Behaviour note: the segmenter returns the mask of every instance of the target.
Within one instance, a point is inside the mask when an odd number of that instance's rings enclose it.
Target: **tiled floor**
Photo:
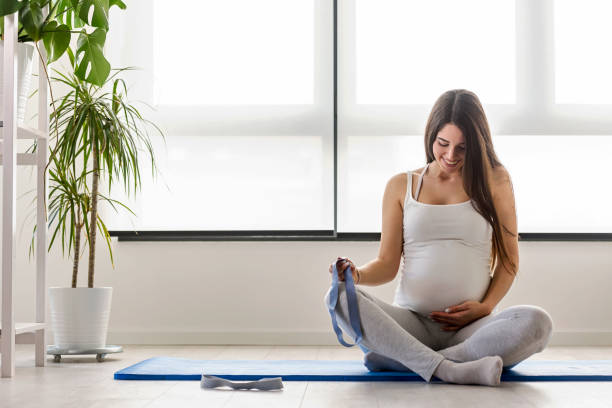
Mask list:
[[[144,359],[156,356],[169,356],[198,359],[361,359],[362,353],[358,348],[283,346],[124,346],[124,353],[108,356],[106,362],[98,363],[93,356],[66,356],[61,363],[54,363],[51,357],[46,368],[35,368],[32,345],[17,345],[17,361],[16,376],[11,379],[0,379],[0,408],[53,407],[207,407],[335,407],[453,407],[612,407],[612,382],[544,382],[502,383],[501,387],[467,386],[434,383],[366,382],[284,382],[284,390],[273,392],[227,390],[223,389],[203,390],[196,381],[113,381],[114,372]],[[612,359],[612,347],[551,347],[541,353],[534,355],[531,359]]]

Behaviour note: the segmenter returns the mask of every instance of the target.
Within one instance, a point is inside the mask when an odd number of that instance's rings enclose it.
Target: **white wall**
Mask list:
[[[328,265],[338,256],[349,256],[358,266],[377,256],[378,242],[114,242],[116,269],[112,269],[103,246],[99,247],[96,286],[112,286],[114,290],[108,344],[336,344],[328,312],[322,299],[330,283]],[[521,242],[520,247],[520,268],[519,277],[500,306],[505,307],[517,304],[534,304],[545,308],[555,320],[552,344],[597,345],[612,345],[612,302],[608,292],[612,286],[612,243],[552,242]],[[25,322],[34,316],[34,267],[27,260],[24,240],[18,254],[18,272],[16,282],[16,319]],[[48,286],[66,286],[70,284],[71,263],[54,250],[49,260]],[[377,287],[361,287],[391,303],[396,281]],[[86,286],[86,269],[84,264],[78,284]]]

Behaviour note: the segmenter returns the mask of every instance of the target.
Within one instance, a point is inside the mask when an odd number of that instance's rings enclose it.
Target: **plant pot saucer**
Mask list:
[[[118,353],[123,352],[122,346],[108,345],[104,347],[98,348],[85,348],[81,349],[75,348],[61,348],[54,345],[48,345],[46,354],[50,355],[54,355],[54,362],[61,362],[61,355],[78,355],[95,354],[97,362],[102,362],[107,354],[114,353]]]

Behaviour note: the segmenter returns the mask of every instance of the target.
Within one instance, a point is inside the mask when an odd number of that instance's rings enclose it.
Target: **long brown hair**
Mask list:
[[[487,220],[493,229],[493,244],[491,250],[491,262],[490,267],[492,272],[499,260],[511,265],[510,273],[516,275],[518,268],[510,258],[503,239],[502,230],[498,215],[493,202],[490,186],[494,168],[502,165],[497,157],[493,147],[490,130],[486,116],[478,97],[472,92],[462,89],[446,91],[436,101],[429,116],[425,131],[425,147],[427,163],[435,161],[433,150],[433,144],[439,131],[447,124],[451,123],[458,127],[464,135],[466,147],[464,164],[462,169],[463,187],[470,198],[473,208]],[[504,230],[513,236],[518,236],[510,231],[504,225]]]

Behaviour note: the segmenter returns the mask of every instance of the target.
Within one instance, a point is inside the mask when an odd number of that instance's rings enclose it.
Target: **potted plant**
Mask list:
[[[150,124],[164,137],[160,129],[153,123],[143,118],[137,109],[126,101],[127,89],[125,82],[116,76],[120,73],[131,68],[123,68],[110,75],[102,86],[87,83],[73,73],[66,75],[54,70],[59,76],[52,79],[69,87],[69,92],[57,101],[58,105],[51,115],[51,125],[59,129],[59,137],[50,154],[49,225],[52,232],[49,248],[61,237],[63,251],[72,252],[74,261],[71,288],[49,288],[51,323],[58,348],[83,350],[104,347],[112,294],[112,288],[94,288],[94,280],[97,231],[101,233],[107,245],[114,266],[109,233],[98,211],[99,200],[107,202],[116,210],[120,208],[130,210],[125,205],[100,193],[100,180],[104,180],[109,192],[119,182],[129,195],[137,192],[141,185],[140,177],[141,147],[151,163],[154,175],[156,170],[154,153],[145,125]],[[87,243],[89,250],[87,288],[76,288],[77,276],[82,242]],[[75,60],[72,51],[68,49],[69,58],[74,68]],[[83,232],[86,240],[80,239]]]
[[[40,40],[42,40],[47,53],[46,63],[49,64],[59,59],[67,50],[73,35],[78,36],[76,53],[79,61],[75,66],[75,74],[81,79],[101,87],[110,73],[110,65],[104,56],[103,49],[108,29],[108,11],[114,4],[124,10],[127,6],[120,0],[97,1],[93,0],[1,0],[0,5],[0,57],[3,53],[4,27],[4,16],[18,12],[18,43],[17,47],[18,63],[18,105],[17,110],[18,124],[23,124],[27,97],[30,90],[30,81],[34,48],[42,61],[42,55],[38,46]],[[43,18],[44,10],[48,5],[49,13]],[[0,79],[2,76],[2,64],[0,64]],[[0,86],[0,99],[2,94],[2,86]]]
[[[85,246],[81,244],[83,230],[87,240],[91,234],[89,217],[92,208],[91,192],[88,187],[87,177],[91,175],[91,170],[75,174],[72,168],[66,166],[57,159],[53,159],[52,166],[49,170],[50,191],[49,212],[50,216],[49,223],[55,226],[49,245],[50,250],[55,240],[61,238],[62,253],[73,254],[72,288],[49,288],[52,322],[57,349],[85,350],[103,347],[105,343],[110,310],[112,290],[104,288],[89,291],[76,288],[80,257]],[[131,210],[118,202],[98,193],[98,200],[108,201],[113,207],[120,206]],[[98,216],[97,227],[106,230],[103,220]],[[104,236],[110,249],[110,237],[106,233]],[[32,253],[34,245],[34,236],[30,248]],[[70,292],[65,290],[75,288]]]

